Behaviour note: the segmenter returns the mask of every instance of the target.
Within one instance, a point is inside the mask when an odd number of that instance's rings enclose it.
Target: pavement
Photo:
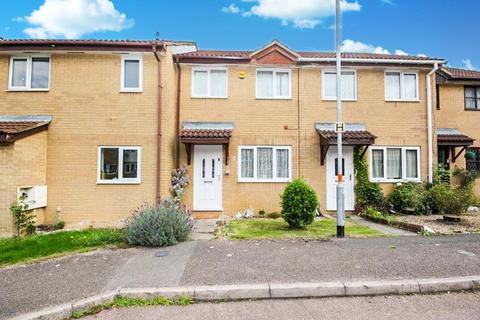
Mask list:
[[[439,278],[480,275],[480,235],[454,235],[456,236],[379,238],[369,239],[336,239],[325,241],[292,240],[236,241],[213,240],[209,241],[189,241],[172,247],[156,249],[135,248],[119,250],[102,250],[24,266],[18,266],[0,269],[0,319],[6,318],[87,297],[112,289],[149,287],[156,288],[176,286],[245,284],[369,280],[384,280],[426,278]]]
[[[141,319],[148,320],[161,319],[178,320],[182,319],[201,320],[247,320],[251,319],[262,320],[320,319],[339,320],[349,319],[360,320],[383,319],[395,320],[406,319],[429,320],[439,320],[448,319],[465,320],[478,319],[480,312],[480,293],[475,291],[470,293],[457,293],[430,295],[394,296],[357,297],[310,299],[245,301],[222,303],[203,303],[186,306],[153,307],[139,308],[116,309],[105,311],[97,315],[85,318],[85,320],[134,320]]]
[[[400,236],[418,236],[418,234],[416,233],[404,230],[373,222],[366,219],[360,216],[355,215],[351,215],[350,219],[357,224],[368,227],[375,230],[379,231],[387,235]]]

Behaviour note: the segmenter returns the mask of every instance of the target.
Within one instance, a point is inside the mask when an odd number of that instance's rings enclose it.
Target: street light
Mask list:
[[[338,182],[337,183],[337,198],[336,196],[337,204],[337,237],[342,239],[345,235],[345,214],[344,205],[343,164],[342,135],[344,128],[344,124],[342,123],[341,104],[341,19],[340,0],[336,0],[335,6],[336,14],[336,92],[336,124],[335,128],[337,133],[337,171],[336,173]]]

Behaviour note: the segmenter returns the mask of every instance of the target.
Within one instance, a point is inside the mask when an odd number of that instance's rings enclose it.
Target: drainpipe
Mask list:
[[[433,137],[432,126],[433,128],[432,121],[432,102],[431,81],[431,77],[438,69],[438,63],[435,63],[433,69],[426,75],[427,97],[427,125],[428,147],[428,182],[433,184]]]
[[[180,162],[180,142],[179,138],[180,126],[180,109],[181,87],[181,74],[182,72],[178,56],[176,59],[176,64],[178,69],[177,82],[177,88],[176,115],[176,123],[175,132],[176,136],[175,155],[175,162],[176,168],[179,168]]]
[[[162,101],[162,83],[161,67],[160,58],[158,54],[159,47],[164,50],[165,46],[163,42],[159,45],[155,43],[152,47],[152,51],[156,59],[157,63],[157,71],[158,75],[157,82],[157,142],[156,165],[156,202],[158,205],[161,201],[161,185],[160,180],[161,176],[160,172],[161,166],[161,138],[162,134],[161,132],[162,126],[161,128],[162,107],[161,109]]]

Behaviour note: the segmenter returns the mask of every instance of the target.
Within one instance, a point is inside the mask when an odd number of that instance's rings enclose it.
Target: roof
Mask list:
[[[193,140],[197,140],[212,139],[224,141],[227,140],[231,137],[234,126],[233,122],[183,122],[182,129],[179,135],[182,140],[182,142],[187,143]]]
[[[42,131],[46,130],[48,126],[52,119],[52,116],[34,116],[29,115],[25,116],[0,116],[0,142],[13,142],[20,139],[34,134]]]
[[[355,123],[349,123],[345,124],[345,130],[342,135],[343,139],[343,144],[348,145],[369,145],[375,143],[376,136],[369,132],[363,124]],[[336,144],[337,138],[337,134],[335,130],[335,123],[316,123],[315,128],[320,136],[321,140],[321,144],[326,145],[331,145]]]
[[[437,143],[440,145],[460,146],[464,146],[473,145],[474,139],[464,134],[459,130],[455,128],[437,128]]]
[[[185,138],[230,138],[232,133],[232,130],[224,129],[182,129],[180,133],[180,137]]]
[[[480,71],[456,68],[446,67],[442,67],[441,70],[450,80],[480,80]]]

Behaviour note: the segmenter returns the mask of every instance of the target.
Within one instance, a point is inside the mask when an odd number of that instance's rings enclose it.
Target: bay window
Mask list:
[[[276,69],[258,69],[256,75],[256,99],[291,99],[291,74],[290,70]]]
[[[419,99],[418,78],[418,72],[408,72],[386,71],[385,74],[385,101],[416,101]]]
[[[103,146],[98,148],[98,174],[97,183],[102,184],[110,184],[121,183],[125,184],[132,183],[140,183],[141,147],[133,147]]]
[[[192,69],[192,89],[191,96],[195,98],[227,98],[227,68],[199,68],[196,67]]]
[[[341,94],[342,100],[351,101],[355,101],[357,98],[357,88],[356,71],[342,71],[341,84]],[[322,98],[325,100],[336,100],[336,71],[323,71],[323,85]]]
[[[413,181],[420,181],[420,148],[416,147],[371,147],[370,154],[369,168],[370,174],[370,180],[374,182],[390,182]]]
[[[24,57],[11,57],[10,61],[9,80],[8,89],[12,91],[18,90],[21,91],[46,91],[49,89],[50,75],[50,58],[45,56],[26,56]]]
[[[291,179],[291,147],[287,146],[240,146],[238,156],[238,182],[289,182]]]

